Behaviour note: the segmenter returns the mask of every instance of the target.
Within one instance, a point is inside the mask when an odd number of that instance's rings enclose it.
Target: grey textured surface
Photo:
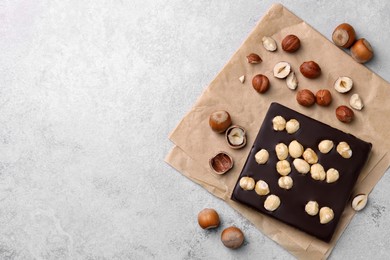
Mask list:
[[[197,98],[234,52],[273,2],[269,1],[179,1],[120,1],[91,1],[7,0],[0,3],[0,259],[280,259],[293,259],[291,255],[263,235],[231,208],[165,164],[163,159],[172,145],[167,138],[168,134],[191,107]],[[390,21],[390,6],[388,1],[294,1],[282,1],[282,3],[328,38],[336,24],[347,21],[354,25],[359,35],[368,38],[375,49],[376,57],[366,66],[390,81],[390,54],[388,50]],[[387,244],[390,239],[389,208],[390,178],[387,173],[374,190],[367,208],[355,217],[332,253],[331,259],[390,259],[390,252]],[[196,221],[197,213],[204,207],[216,207],[222,218],[222,228],[232,224],[242,228],[246,236],[245,246],[235,252],[224,248],[219,241],[221,229],[207,233],[199,228]]]

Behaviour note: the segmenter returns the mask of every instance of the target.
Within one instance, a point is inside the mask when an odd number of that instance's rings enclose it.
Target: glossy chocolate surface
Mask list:
[[[263,213],[271,216],[325,241],[329,241],[332,237],[344,209],[350,197],[352,189],[369,155],[372,145],[353,136],[336,129],[281,105],[277,103],[272,103],[268,111],[232,194],[232,199],[247,205]],[[292,171],[289,175],[293,180],[293,187],[289,190],[282,189],[278,185],[279,174],[276,170],[277,157],[275,151],[276,144],[281,143],[288,144],[295,139],[306,148],[312,148],[318,156],[319,162],[325,169],[334,168],[339,171],[341,177],[334,183],[328,183],[324,181],[317,181],[311,178],[310,172],[305,175],[298,173],[292,164],[293,160],[290,156],[286,159],[290,162]],[[268,183],[270,190],[270,194],[274,194],[280,197],[282,203],[277,210],[270,212],[265,209],[263,204],[267,196],[260,196],[254,191],[245,191],[239,185],[239,179],[245,175],[253,178],[257,181],[261,179]],[[320,224],[319,215],[311,216],[305,212],[305,204],[311,200],[317,201],[320,208],[326,206],[332,208],[334,212],[334,219],[326,224]],[[285,130],[280,132],[273,130],[272,119],[280,114],[287,120],[296,119],[300,122],[300,128],[295,134],[288,134]],[[336,145],[342,141],[348,142],[353,152],[352,158],[347,159],[341,157],[336,150]],[[319,142],[326,139],[333,140],[334,148],[327,154],[322,154],[318,149]],[[255,155],[260,149],[266,149],[270,155],[268,162],[263,165],[256,164]]]

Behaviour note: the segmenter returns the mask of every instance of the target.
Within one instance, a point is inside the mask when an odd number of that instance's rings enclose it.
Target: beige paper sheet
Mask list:
[[[354,211],[347,205],[331,243],[326,243],[296,229],[261,214],[245,206],[230,200],[230,196],[269,106],[271,102],[276,101],[295,110],[356,136],[373,144],[372,153],[355,186],[354,193],[369,193],[384,174],[390,163],[390,157],[388,153],[390,146],[390,135],[387,131],[390,127],[390,120],[382,120],[390,111],[390,103],[386,102],[390,91],[390,84],[362,65],[357,63],[348,55],[334,45],[311,27],[280,4],[272,6],[238,50],[206,89],[190,111],[182,120],[170,135],[170,140],[176,145],[167,156],[165,161],[184,175],[202,186],[214,195],[224,200],[248,219],[263,233],[278,243],[295,256],[301,259],[310,258],[327,258],[341,234],[353,217]],[[280,61],[287,61],[297,73],[299,84],[298,89],[309,88],[314,92],[322,88],[329,88],[333,95],[333,101],[330,107],[318,107],[306,108],[299,106],[295,100],[296,92],[288,89],[284,80],[275,79],[272,74],[273,66]],[[210,131],[208,119],[211,112],[222,109],[229,111],[234,123],[246,127],[249,142],[245,148],[238,150],[233,150],[228,147],[223,136]],[[355,121],[351,124],[343,124],[336,119],[334,112],[338,105],[347,104],[352,93],[358,93],[363,99],[365,106],[362,111],[355,111]],[[234,159],[234,168],[223,176],[214,175],[209,167],[208,162],[211,157],[221,150],[229,153]],[[305,79],[299,72],[299,65],[306,60],[314,60],[322,67],[322,76],[314,80]],[[302,47],[297,53],[289,54],[282,51],[279,44],[286,34],[296,34],[301,40]],[[270,80],[270,90],[264,95],[256,94],[251,85],[251,78],[258,73],[267,75]],[[340,94],[333,90],[333,83],[340,76],[350,76],[354,81],[353,90],[347,94]],[[278,43],[278,50],[272,53],[265,50],[261,43],[262,36],[272,36]],[[252,52],[259,54],[263,60],[262,64],[252,65],[247,63],[245,57]],[[245,84],[241,84],[238,79],[242,75],[246,76]]]

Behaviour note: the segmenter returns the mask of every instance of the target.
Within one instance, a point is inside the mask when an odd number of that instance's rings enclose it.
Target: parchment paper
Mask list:
[[[166,158],[166,162],[190,179],[202,186],[214,195],[222,199],[248,219],[262,232],[298,258],[326,259],[344,230],[355,214],[349,203],[342,216],[334,236],[330,243],[326,243],[281,222],[264,215],[230,199],[233,189],[271,102],[276,101],[295,110],[374,144],[372,153],[355,186],[353,193],[370,193],[390,165],[390,157],[388,153],[390,147],[389,122],[386,118],[390,111],[388,100],[390,84],[362,65],[357,63],[348,55],[279,3],[271,7],[239,49],[205,90],[191,110],[171,133],[170,139],[175,145]],[[299,80],[299,89],[308,88],[314,92],[323,88],[329,89],[334,99],[330,107],[315,106],[308,108],[298,105],[295,99],[296,92],[288,89],[284,80],[276,79],[272,73],[273,66],[280,61],[286,61],[290,63]],[[209,115],[216,110],[228,110],[234,123],[243,126],[247,131],[248,143],[243,149],[233,150],[228,147],[223,135],[212,132],[208,124]],[[350,124],[340,123],[335,116],[335,108],[340,105],[348,105],[350,96],[357,92],[362,98],[365,105],[363,111],[355,111],[355,120]],[[220,176],[213,173],[209,167],[209,159],[220,151],[226,151],[234,158],[234,167],[227,174]],[[321,66],[322,76],[314,80],[304,78],[299,71],[300,63],[313,59]],[[296,34],[301,40],[301,48],[297,53],[289,54],[281,50],[280,42],[287,34]],[[270,80],[270,90],[262,95],[255,92],[251,85],[251,78],[258,73],[265,74]],[[339,76],[349,76],[354,80],[354,86],[350,93],[344,94],[337,93],[332,85]],[[271,36],[278,42],[277,52],[267,52],[260,43],[263,36]],[[264,59],[262,63],[255,65],[247,64],[246,57],[251,52],[259,54]],[[243,85],[238,79],[242,74],[247,77]]]

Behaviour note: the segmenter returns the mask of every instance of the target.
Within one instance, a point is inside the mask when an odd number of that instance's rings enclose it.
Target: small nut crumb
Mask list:
[[[245,75],[243,75],[239,77],[239,81],[242,83],[246,82],[245,81]]]
[[[305,161],[309,163],[310,164],[314,164],[318,162],[318,157],[316,153],[310,148],[307,148],[303,153],[303,155],[302,155]]]
[[[290,74],[291,68],[290,64],[286,62],[279,62],[274,66],[273,73],[276,78],[280,78],[281,79],[285,78]]]
[[[269,157],[269,154],[267,150],[263,149],[262,149],[255,154],[255,159],[258,164],[264,164],[268,161]]]
[[[302,154],[304,150],[303,147],[298,141],[294,140],[289,144],[289,146],[288,147],[290,156],[294,158],[298,158],[303,155]]]
[[[304,160],[300,158],[296,158],[298,159],[294,159],[293,164],[295,168],[299,173],[303,174],[307,174],[310,170],[310,165]]]
[[[276,131],[283,131],[285,128],[286,124],[286,120],[281,116],[277,116],[275,117],[274,117],[272,121],[273,125],[273,129]]]
[[[347,145],[349,144],[345,142],[341,142],[337,145],[336,149],[337,151],[342,157],[347,159],[352,157],[352,151],[349,145]]]
[[[358,94],[353,94],[350,99],[350,106],[355,109],[358,110],[362,110],[362,109],[364,106],[362,101]]]
[[[290,163],[286,160],[281,160],[276,163],[276,169],[279,174],[283,176],[284,176],[288,175],[291,171]]]
[[[334,89],[340,93],[346,93],[351,90],[353,86],[353,82],[351,78],[345,76],[339,77],[334,84]]]
[[[239,184],[242,189],[245,190],[250,191],[248,190],[253,190],[255,186],[255,180],[253,178],[249,177],[242,177],[240,180]]]
[[[277,46],[276,42],[273,38],[266,36],[265,35],[262,39],[262,43],[265,49],[268,51],[272,52],[277,50]]]
[[[264,208],[269,211],[274,211],[280,206],[281,202],[279,197],[275,195],[272,194],[268,196],[264,202]]]
[[[327,183],[331,183],[336,182],[339,178],[339,174],[338,170],[334,169],[335,168],[331,168],[327,170],[326,175],[326,181]]]
[[[322,181],[325,180],[326,176],[326,173],[322,165],[317,163],[312,165],[310,170],[311,176],[314,180],[318,180]]]
[[[287,133],[292,134],[298,131],[300,127],[300,123],[295,119],[290,119],[286,124],[286,129]]]
[[[319,212],[320,222],[321,224],[325,224],[330,222],[334,217],[334,213],[332,209],[328,207],[322,207]]]
[[[355,211],[359,211],[363,209],[366,206],[367,202],[367,195],[363,194],[358,194],[360,195],[355,196],[352,202],[352,207]]]
[[[306,213],[312,216],[314,216],[318,214],[319,210],[319,206],[317,202],[315,201],[310,201],[306,204],[305,209]]]
[[[283,176],[278,179],[278,184],[280,188],[285,189],[287,190],[292,188],[293,184],[293,179],[289,176]]]
[[[281,160],[285,160],[288,156],[288,148],[284,143],[280,143],[275,146],[275,151],[278,159]]]
[[[294,90],[298,87],[298,83],[299,83],[295,73],[292,70],[288,76],[287,75],[286,82],[287,86],[289,89]]]
[[[263,180],[259,180],[259,182],[258,180],[255,186],[255,192],[259,195],[261,196],[266,195],[270,192],[268,184],[264,181]]]
[[[334,145],[333,141],[329,140],[323,140],[319,143],[318,148],[321,153],[322,153],[326,154],[331,151]]]

